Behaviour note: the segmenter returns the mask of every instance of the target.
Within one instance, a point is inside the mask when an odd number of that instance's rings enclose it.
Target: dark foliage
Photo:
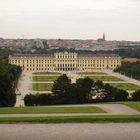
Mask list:
[[[19,66],[4,64],[0,64],[0,107],[7,107],[14,106],[16,102],[16,96],[15,92],[19,76],[20,76],[21,72],[21,68]]]
[[[53,89],[52,92],[54,93],[50,94],[41,94],[31,95],[33,94],[27,95],[25,96],[24,101],[26,106],[40,105],[44,105],[63,104],[74,104],[91,103],[96,102],[115,101],[126,101],[128,97],[128,93],[126,91],[118,89],[113,87],[108,84],[103,84],[103,82],[102,81],[98,81],[94,82],[94,81],[87,77],[88,78],[81,79],[81,78],[76,81],[76,83],[71,83],[70,79],[65,75],[61,75],[54,83]],[[96,99],[92,99],[93,95],[94,97],[96,94]]]
[[[53,104],[53,100],[54,100],[53,96],[49,94],[28,94],[30,95],[26,95],[24,98],[24,102],[26,106],[30,106],[45,105],[49,105]]]
[[[140,101],[140,90],[136,91],[132,94],[132,100],[135,101]]]
[[[114,70],[116,72],[120,72],[118,73],[124,74],[129,77],[131,77],[135,79],[140,80],[140,62],[131,63],[129,62],[123,62],[122,65]]]

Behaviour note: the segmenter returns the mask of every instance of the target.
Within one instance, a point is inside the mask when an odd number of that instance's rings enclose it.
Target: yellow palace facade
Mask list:
[[[37,71],[41,72],[46,71],[86,71],[101,70],[105,70],[109,69],[112,70],[121,65],[121,57],[117,55],[113,54],[80,54],[73,52],[57,52],[59,53],[49,54],[14,54],[9,56],[9,63],[12,64],[21,66],[23,70],[28,71]]]

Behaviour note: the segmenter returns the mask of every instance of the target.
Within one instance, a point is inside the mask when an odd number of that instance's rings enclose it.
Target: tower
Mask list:
[[[105,41],[105,33],[103,33],[103,41]]]

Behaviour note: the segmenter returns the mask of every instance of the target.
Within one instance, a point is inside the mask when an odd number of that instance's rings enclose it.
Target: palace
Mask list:
[[[23,70],[28,71],[42,71],[40,72],[47,71],[84,71],[103,70],[110,69],[112,70],[121,65],[121,57],[117,55],[113,54],[81,54],[73,52],[57,52],[59,53],[49,54],[14,54],[9,56],[9,63],[21,66]]]

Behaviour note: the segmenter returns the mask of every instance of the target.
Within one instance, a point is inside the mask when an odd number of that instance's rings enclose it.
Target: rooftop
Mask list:
[[[119,55],[116,55],[116,54],[80,54],[80,53],[77,53],[79,57],[121,57]],[[41,57],[44,56],[45,57],[45,56],[54,56],[55,53],[54,54],[13,54],[13,55],[9,55],[13,57],[34,57],[37,56],[37,57]],[[69,53],[64,53],[64,54],[67,54],[68,55]],[[70,53],[71,55],[72,53]],[[59,53],[56,53],[59,54]],[[75,54],[73,53],[73,54]],[[63,54],[63,53],[62,54]]]

